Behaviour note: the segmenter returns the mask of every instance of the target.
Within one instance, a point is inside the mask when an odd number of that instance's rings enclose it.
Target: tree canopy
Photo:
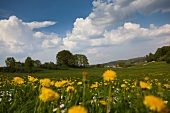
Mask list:
[[[165,62],[170,63],[170,46],[163,46],[162,48],[158,48],[156,52],[154,53],[156,54],[149,53],[149,55],[146,55],[146,59],[148,62],[153,61],[167,61]]]
[[[15,59],[12,57],[8,57],[5,61],[7,67],[14,68],[15,66]]]
[[[57,65],[63,67],[63,66],[74,67],[85,67],[89,65],[88,60],[86,56],[82,54],[77,54],[73,55],[70,51],[66,50],[61,50],[63,51],[58,52],[57,56],[56,54]]]

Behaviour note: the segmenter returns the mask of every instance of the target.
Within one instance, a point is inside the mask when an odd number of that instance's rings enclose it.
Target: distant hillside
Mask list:
[[[106,67],[107,66],[117,66],[126,67],[134,65],[141,62],[145,62],[146,60],[146,58],[144,57],[137,57],[139,58],[134,58],[126,60],[121,60],[113,61],[106,63],[101,64]]]

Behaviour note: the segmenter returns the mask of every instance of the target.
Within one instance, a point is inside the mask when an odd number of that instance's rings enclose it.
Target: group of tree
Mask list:
[[[58,53],[56,56],[56,61],[58,62],[56,62],[58,66],[62,69],[66,68],[67,69],[69,67],[74,67],[72,68],[77,67],[87,67],[89,65],[88,60],[86,56],[82,54],[75,54],[75,55],[70,52],[71,51],[65,50],[63,50],[59,52]]]
[[[146,60],[147,62],[156,61],[165,61],[170,64],[170,46],[163,46],[162,48],[158,48],[156,52],[154,53],[156,54],[149,53],[149,55],[146,55]]]
[[[63,50],[59,52],[58,53],[56,56],[57,61],[55,65],[53,62],[46,62],[43,64],[42,65],[40,60],[32,60],[32,58],[31,57],[27,57],[25,60],[25,62],[17,62],[14,57],[9,57],[5,60],[6,66],[7,67],[0,67],[0,72],[35,72],[39,70],[40,68],[49,69],[54,69],[52,70],[61,69],[68,69],[70,67],[74,68],[77,67],[87,67],[89,63],[88,64],[88,60],[86,56],[81,54],[77,54],[73,55],[70,51],[66,50]]]
[[[27,57],[25,60],[25,62],[19,62],[21,61],[17,62],[14,57],[9,57],[5,60],[6,66],[7,67],[1,67],[0,70],[2,72],[32,72],[36,71],[36,69],[40,67],[41,63],[41,61],[39,60],[32,60],[31,57]]]

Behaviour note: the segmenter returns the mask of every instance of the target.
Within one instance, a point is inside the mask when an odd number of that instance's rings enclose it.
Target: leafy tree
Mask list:
[[[14,68],[15,66],[15,59],[12,57],[8,57],[5,61],[7,67]]]
[[[166,55],[170,50],[170,46],[163,46],[162,48],[158,48],[154,55],[154,60],[159,61],[159,60],[164,61],[166,59]]]
[[[15,62],[15,67],[19,68],[20,67],[24,67],[24,63],[23,63],[19,61],[20,62]]]
[[[8,57],[5,61],[7,68],[6,67],[6,72],[15,72],[15,59],[12,57]]]
[[[30,72],[32,72],[33,62],[31,58],[32,57],[27,57],[25,61],[25,66],[24,64],[25,68],[25,71]]]
[[[59,52],[58,53],[56,56],[57,64],[59,66],[65,65],[68,66],[71,66],[73,61],[73,56],[71,52],[67,50],[63,50]]]
[[[149,53],[149,55],[146,55],[146,60],[149,62],[154,60],[157,61],[166,61],[168,63],[170,59],[170,46],[163,46],[162,48],[158,48],[156,52],[154,53],[156,54]]]
[[[39,60],[35,60],[34,59],[33,64],[35,67],[40,67],[41,63],[41,61]]]
[[[88,60],[86,56],[82,54],[75,54],[74,57],[74,66],[79,67],[85,67],[89,65]]]
[[[146,61],[149,62],[153,61],[154,59],[154,55],[151,53],[148,54],[150,55],[146,55]]]
[[[99,68],[103,68],[105,66],[102,64],[97,64],[96,67]]]

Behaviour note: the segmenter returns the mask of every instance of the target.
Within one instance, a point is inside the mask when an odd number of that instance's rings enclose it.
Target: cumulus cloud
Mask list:
[[[35,22],[25,23],[23,24],[28,25],[29,28],[34,29],[39,28],[46,27],[56,24],[56,22],[49,21],[39,22],[33,21]]]
[[[98,25],[102,25],[107,28],[108,27],[112,26],[110,25],[115,25],[115,26],[125,22],[125,21],[130,20],[136,17],[135,16],[135,15],[137,12],[143,14],[149,14],[160,11],[162,12],[166,12],[170,11],[169,9],[170,5],[169,6],[170,2],[169,0],[162,0],[164,1],[156,0],[124,0],[104,0],[106,1],[99,0],[95,0],[97,1],[93,1],[93,7],[94,5],[93,11],[89,16],[89,17],[92,21],[93,24]]]
[[[57,34],[53,33],[47,34],[45,34],[41,32],[34,32],[33,29],[37,28],[46,27],[55,24],[55,22],[51,22],[47,21],[43,22],[32,22],[28,23],[24,22],[16,17],[17,16],[10,16],[9,19],[0,20],[0,52],[1,56],[15,56],[18,54],[23,55],[21,56],[25,57],[29,55],[33,55],[36,52],[40,50],[42,50],[42,48],[46,48],[47,49],[52,47],[56,47],[62,44],[61,39],[62,38],[59,38]]]
[[[41,47],[46,48],[51,48],[56,47],[62,45],[62,39],[58,37],[58,35],[54,33],[49,34],[45,34],[41,32],[36,32],[32,35],[36,38],[41,39],[43,38],[43,41]]]
[[[12,16],[7,20],[0,20],[0,40],[2,40],[3,41],[5,45],[7,45],[9,52],[15,53],[22,52],[26,50],[29,50],[33,47],[31,46],[32,40],[32,32],[27,26],[23,25],[22,21],[17,18],[18,17]]]
[[[141,55],[146,55],[148,51],[147,50],[153,51],[155,47],[156,48],[166,44],[169,42],[168,38],[170,34],[170,29],[169,24],[164,25],[157,27],[152,23],[149,28],[144,28],[139,24],[128,22],[136,17],[136,13],[139,13],[143,15],[148,15],[157,12],[169,12],[169,7],[170,1],[168,0],[159,1],[157,0],[128,0],[96,0],[92,2],[93,6],[93,10],[86,19],[80,18],[76,19],[72,32],[67,34],[63,41],[64,46],[73,51],[77,50],[77,51],[81,50],[90,56],[96,57],[93,60],[97,57],[105,58],[108,59],[113,58],[113,53],[106,53],[106,49],[110,49],[112,52],[114,48],[118,48],[114,50],[126,51],[125,56],[128,56],[128,52],[134,47],[137,42],[138,46],[139,47],[135,47],[137,52],[133,54],[134,56]],[[146,46],[150,47],[150,49],[143,47],[139,53],[138,49],[142,48],[144,42]],[[125,45],[127,46],[123,49],[119,47]],[[116,54],[114,58],[117,58]],[[129,48],[127,51],[125,49]],[[119,53],[121,56],[120,52]],[[132,52],[131,55],[132,57]],[[94,62],[96,61],[91,61]]]

